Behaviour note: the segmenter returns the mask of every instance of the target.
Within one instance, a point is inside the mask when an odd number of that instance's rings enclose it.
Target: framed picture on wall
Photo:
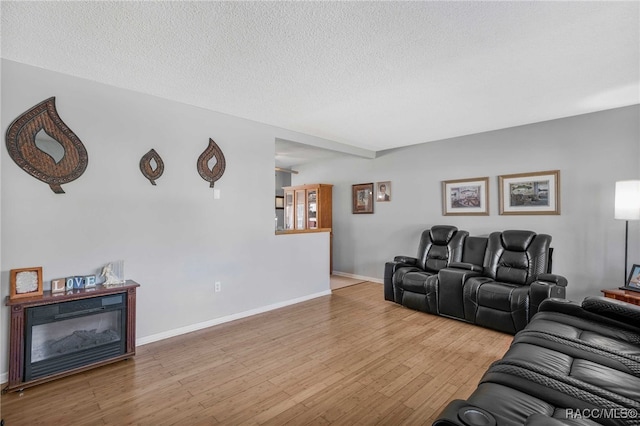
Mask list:
[[[506,175],[499,176],[499,197],[500,215],[560,215],[560,170],[547,171]]]
[[[373,197],[374,183],[366,183],[364,184],[358,184],[352,185],[352,214],[373,214]]]
[[[275,209],[284,209],[284,196],[275,196]]]
[[[385,181],[383,182],[376,182],[376,189],[377,193],[376,200],[378,202],[386,202],[391,201],[391,181]]]
[[[443,215],[447,216],[462,215],[489,215],[488,177],[475,178],[452,180],[442,182],[442,197]]]

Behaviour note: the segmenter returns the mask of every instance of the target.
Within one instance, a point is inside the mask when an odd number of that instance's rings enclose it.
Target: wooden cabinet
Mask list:
[[[322,229],[330,231],[330,274],[332,270],[332,185],[328,184],[310,184],[306,185],[284,187],[284,232],[309,232]]]
[[[285,230],[301,230],[327,228],[332,228],[332,185],[324,184],[310,184],[306,185],[284,187],[285,201],[285,209],[284,214]]]

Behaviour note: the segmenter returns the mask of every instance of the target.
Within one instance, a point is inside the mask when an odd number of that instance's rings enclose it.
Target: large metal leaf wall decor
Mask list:
[[[88,154],[84,145],[80,140],[61,119],[57,112],[55,105],[55,97],[51,97],[33,107],[15,119],[9,127],[6,134],[6,145],[10,156],[17,165],[32,176],[48,184],[53,191],[58,194],[64,193],[61,185],[73,181],[82,175],[88,166]],[[53,148],[48,151],[47,147]]]
[[[218,145],[210,137],[208,146],[205,150],[199,157],[197,163],[197,169],[201,177],[206,181],[210,182],[210,187],[213,188],[215,183],[224,173],[226,165],[225,157]],[[216,162],[212,167],[208,164],[215,158]]]
[[[149,180],[151,184],[155,186],[156,184],[155,180],[159,179],[162,175],[164,170],[164,164],[162,159],[157,152],[153,149],[152,149],[143,156],[140,161],[140,169],[143,175]]]

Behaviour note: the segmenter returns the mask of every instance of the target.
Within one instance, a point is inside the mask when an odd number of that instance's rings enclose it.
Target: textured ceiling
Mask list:
[[[3,58],[154,95],[375,151],[640,103],[639,2],[627,2],[12,2],[2,1],[1,54]]]

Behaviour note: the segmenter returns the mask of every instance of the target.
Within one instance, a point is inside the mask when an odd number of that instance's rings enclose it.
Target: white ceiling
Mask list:
[[[3,58],[174,100],[375,151],[640,103],[640,2],[105,2],[2,2],[1,54]]]

